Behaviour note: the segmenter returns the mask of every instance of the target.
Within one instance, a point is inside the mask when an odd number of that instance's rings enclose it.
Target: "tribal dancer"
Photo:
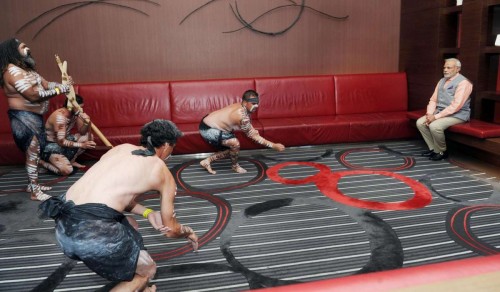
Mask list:
[[[31,199],[42,201],[50,197],[42,191],[51,189],[48,187],[40,186],[38,182],[38,166],[41,154],[44,160],[48,158],[42,155],[46,142],[45,131],[43,121],[43,115],[47,112],[49,104],[49,99],[62,93],[66,93],[70,90],[69,86],[53,82],[48,82],[35,71],[35,61],[31,55],[31,50],[23,43],[16,39],[10,39],[0,44],[0,66],[1,70],[0,83],[4,90],[7,97],[9,108],[8,114],[11,124],[14,139],[17,146],[26,154],[26,168],[28,176],[28,185],[27,189],[31,194]]]
[[[240,129],[251,139],[255,142],[278,151],[282,151],[286,148],[283,144],[270,142],[259,135],[259,132],[252,126],[251,122],[250,115],[258,109],[259,99],[258,93],[253,90],[247,90],[243,95],[241,103],[236,103],[211,113],[204,117],[200,123],[199,128],[200,133],[204,140],[221,151],[216,153],[201,161],[200,165],[204,168],[211,174],[217,174],[211,167],[211,163],[217,160],[229,157],[231,161],[233,170],[238,173],[246,173],[247,171],[239,165],[238,160],[240,145],[239,141],[235,136],[233,132],[235,130]]]
[[[59,175],[67,176],[73,172],[73,167],[82,168],[86,167],[75,161],[77,157],[83,153],[87,149],[94,149],[96,145],[91,134],[90,117],[86,114],[79,111],[75,106],[68,110],[68,99],[65,100],[65,106],[54,111],[49,117],[45,125],[47,140],[47,144],[44,150],[45,156],[49,156],[49,162],[41,161],[40,164],[45,168]],[[83,99],[80,95],[76,95],[76,102],[83,108]],[[79,133],[73,134],[69,133],[75,125]]]
[[[112,281],[121,281],[114,289],[118,291],[155,291],[155,286],[147,287],[149,280],[153,278],[156,272],[156,264],[145,249],[141,235],[132,225],[123,213],[127,211],[142,216],[148,220],[154,228],[167,237],[172,238],[186,238],[191,244],[194,250],[198,250],[198,237],[190,227],[178,223],[174,210],[174,201],[176,194],[176,183],[166,164],[175,146],[177,140],[182,134],[173,122],[165,120],[154,120],[143,127],[141,131],[141,141],[142,147],[129,144],[122,144],[111,149],[62,195],[48,199],[39,206],[41,216],[55,219],[56,227],[56,237],[65,255],[73,259],[82,261],[92,270],[101,276]],[[151,190],[160,192],[160,211],[154,211],[136,203],[135,197]]]

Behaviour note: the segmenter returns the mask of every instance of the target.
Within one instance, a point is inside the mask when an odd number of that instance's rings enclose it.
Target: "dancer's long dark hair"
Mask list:
[[[21,43],[20,41],[14,38],[10,39],[0,43],[0,68],[1,72],[0,77],[0,86],[4,87],[4,82],[3,75],[7,69],[8,65],[12,64],[21,68],[30,71],[35,69],[32,68],[25,63],[23,59],[23,56],[19,53],[18,48]]]

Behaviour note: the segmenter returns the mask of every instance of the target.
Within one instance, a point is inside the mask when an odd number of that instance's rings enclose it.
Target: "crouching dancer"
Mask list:
[[[73,259],[82,261],[92,270],[101,276],[112,281],[122,281],[111,291],[156,291],[156,286],[147,287],[149,280],[153,278],[156,272],[156,264],[145,250],[141,235],[132,226],[122,212],[126,211],[145,216],[154,228],[167,237],[188,239],[196,252],[198,245],[198,237],[192,229],[177,222],[174,211],[174,200],[176,193],[176,184],[165,162],[170,157],[177,140],[182,134],[172,122],[165,120],[154,120],[143,127],[141,131],[141,141],[142,147],[129,144],[122,144],[110,150],[61,196],[51,198],[40,205],[41,216],[54,218],[56,223],[56,237],[65,255]],[[151,210],[135,202],[135,197],[153,189],[160,193],[160,212]]]
[[[40,160],[40,165],[56,174],[66,176],[74,172],[74,167],[79,168],[85,168],[85,166],[76,162],[76,158],[80,155],[87,149],[94,149],[96,144],[93,140],[93,136],[91,133],[91,124],[90,117],[75,107],[68,108],[68,99],[65,100],[64,106],[54,111],[47,120],[45,125],[47,140],[47,144],[44,150],[44,154],[49,157],[49,161]],[[79,106],[83,108],[83,97],[77,94],[75,99]],[[75,135],[70,133],[75,125],[78,131]]]
[[[239,165],[238,161],[240,149],[240,143],[232,131],[241,129],[248,138],[261,145],[280,151],[285,150],[285,145],[278,143],[274,143],[263,138],[256,129],[252,126],[250,115],[258,109],[259,103],[259,96],[257,92],[253,90],[248,90],[243,94],[241,103],[235,103],[224,108],[215,111],[205,116],[201,121],[199,125],[199,131],[203,139],[220,151],[213,154],[199,163],[204,168],[211,174],[217,174],[210,165],[217,160],[229,157],[231,161],[233,171],[240,173],[246,173],[247,171]]]

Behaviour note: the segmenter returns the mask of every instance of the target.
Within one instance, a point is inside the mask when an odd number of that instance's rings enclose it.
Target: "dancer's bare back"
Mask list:
[[[174,180],[170,172],[164,162],[158,156],[153,156],[145,157],[131,154],[131,151],[144,148],[128,144],[122,144],[111,149],[94,165],[69,189],[66,195],[66,200],[72,200],[75,204],[96,203],[102,203],[122,213],[130,203],[136,196],[151,190],[159,191],[161,195],[174,196],[176,185]]]
[[[204,121],[207,126],[227,132],[240,129],[241,122],[244,116],[244,109],[240,103],[236,103],[215,111],[204,118]]]

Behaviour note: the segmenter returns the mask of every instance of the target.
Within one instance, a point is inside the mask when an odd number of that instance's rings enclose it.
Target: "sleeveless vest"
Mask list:
[[[444,88],[443,85],[447,79],[442,78],[439,83],[438,89],[437,104],[437,109],[436,113],[440,112],[450,105],[454,99],[455,94],[458,84],[462,81],[468,79],[459,73],[456,78],[449,83]],[[456,112],[450,116],[466,121],[470,120],[470,104],[471,98],[470,100],[470,96],[465,102],[461,109]]]

